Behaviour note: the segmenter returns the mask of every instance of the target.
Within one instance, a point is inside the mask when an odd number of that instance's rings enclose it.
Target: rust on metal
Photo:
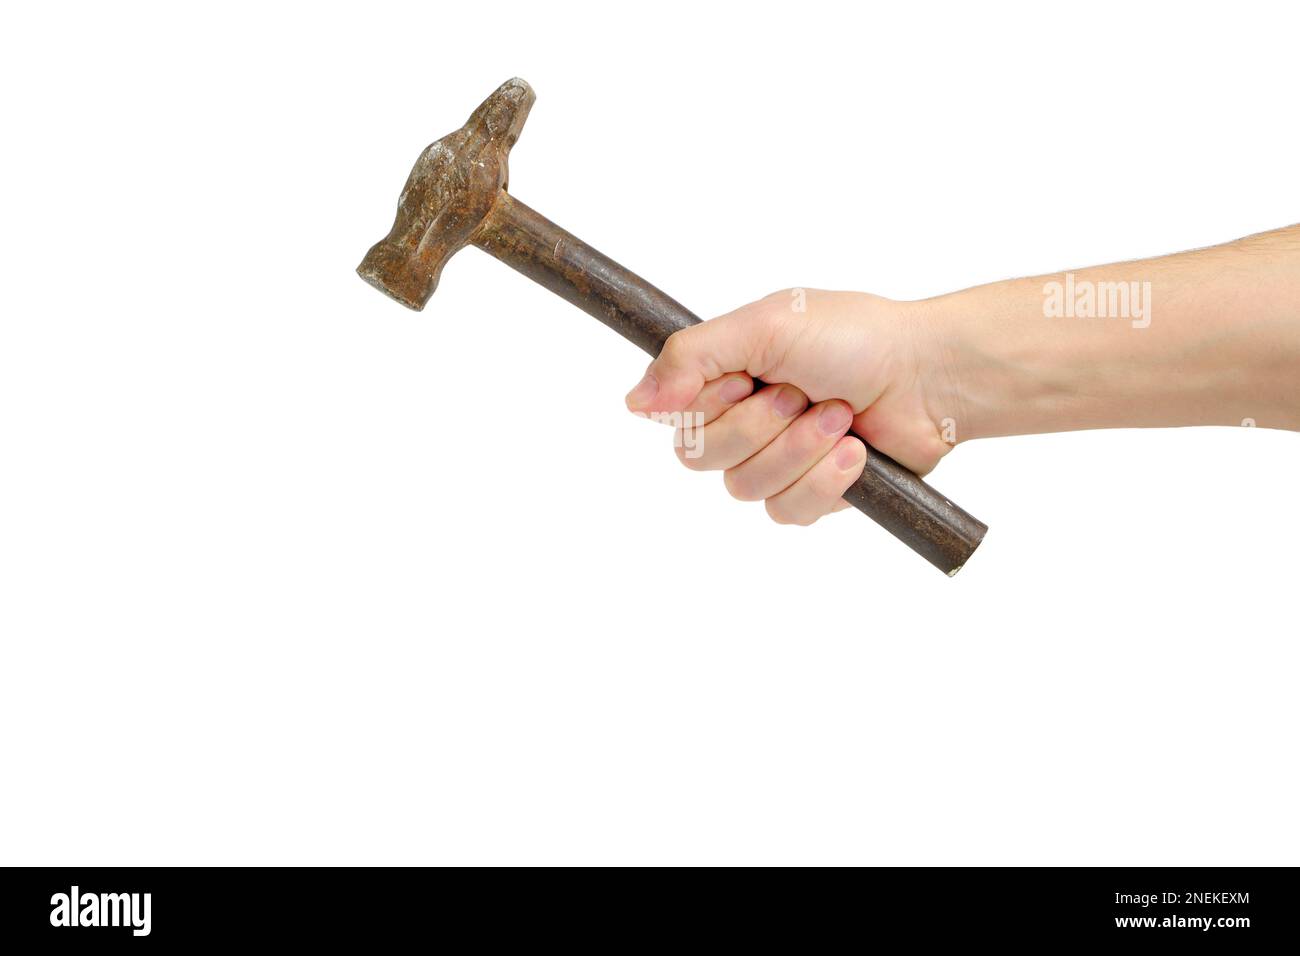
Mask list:
[[[508,156],[536,98],[529,84],[518,78],[507,81],[477,108],[463,127],[430,145],[417,160],[399,200],[396,219],[388,235],[370,249],[357,270],[363,279],[409,308],[421,310],[434,292],[445,261],[466,245],[474,244],[606,324],[652,355],[657,355],[670,335],[702,320],[663,292],[508,194]],[[949,576],[957,573],[978,546],[988,528],[902,466],[866,443],[868,460],[862,476],[843,497]]]

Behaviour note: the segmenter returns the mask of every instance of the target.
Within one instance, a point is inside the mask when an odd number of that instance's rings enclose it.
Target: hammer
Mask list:
[[[655,357],[672,334],[702,320],[660,290],[508,194],[507,158],[536,98],[531,86],[517,77],[506,82],[490,95],[458,130],[432,143],[418,158],[402,192],[391,232],[369,250],[357,270],[361,278],[410,309],[421,310],[434,292],[446,261],[468,243],[479,247],[596,318]],[[867,459],[863,474],[843,497],[949,576],[957,573],[980,543],[988,528],[905,468],[866,443]]]

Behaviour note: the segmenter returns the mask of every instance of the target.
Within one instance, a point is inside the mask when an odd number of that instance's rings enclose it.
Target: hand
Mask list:
[[[927,374],[943,364],[930,361],[929,325],[917,304],[897,302],[867,294],[792,290],[771,295],[729,314],[674,334],[627,399],[629,409],[642,413],[693,412],[704,426],[691,442],[678,442],[678,457],[693,470],[723,470],[726,487],[739,500],[766,500],[768,514],[779,523],[810,524],[827,513],[849,506],[840,498],[861,474],[866,457],[862,442],[846,433],[850,427],[873,446],[919,474],[926,474],[950,448],[928,407]],[[769,382],[769,387],[751,395],[753,377]],[[687,455],[692,446],[700,451],[698,458]]]
[[[769,514],[779,522],[808,524],[844,505],[839,498],[858,477],[866,460],[861,441],[846,435],[851,412],[853,432],[919,475],[928,473],[957,440],[1091,428],[1245,424],[1300,431],[1300,224],[1206,249],[1047,276],[1003,281],[917,302],[897,302],[867,294],[788,290],[672,336],[627,401],[638,412],[695,412],[706,424],[696,442],[701,456],[678,455],[690,468],[724,470],[728,490],[742,500],[766,499]],[[1130,313],[1089,310],[1062,317],[1046,305],[1064,278],[1076,289],[1128,288]],[[772,384],[751,397],[753,375]]]

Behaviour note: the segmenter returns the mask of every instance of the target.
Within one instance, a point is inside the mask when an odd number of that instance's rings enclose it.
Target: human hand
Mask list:
[[[692,470],[722,470],[728,492],[742,501],[766,500],[767,513],[779,523],[810,524],[827,513],[849,506],[840,498],[862,473],[866,454],[862,442],[847,433],[849,429],[919,475],[929,472],[949,448],[929,408],[927,385],[932,371],[943,364],[928,361],[933,351],[925,314],[914,305],[867,294],[796,290],[776,293],[729,314],[674,334],[627,399],[628,408],[642,414],[684,412],[703,427],[691,443],[678,442],[678,458]],[[752,378],[762,378],[770,386],[752,394]]]
[[[1002,281],[916,302],[898,302],[863,293],[787,290],[673,335],[627,402],[637,412],[696,412],[706,424],[697,440],[700,456],[678,455],[693,470],[723,470],[728,490],[742,500],[766,499],[769,514],[779,522],[806,524],[845,505],[839,499],[862,472],[866,452],[852,432],[917,474],[927,474],[957,440],[1093,428],[1244,424],[1300,431],[1300,231],[1300,224],[1201,250],[1059,274]],[[1058,317],[1046,305],[1048,293],[1065,279],[1076,288],[1142,289],[1142,321],[1126,315]],[[772,386],[751,397],[752,377],[760,377]],[[1161,303],[1153,324],[1151,301]]]

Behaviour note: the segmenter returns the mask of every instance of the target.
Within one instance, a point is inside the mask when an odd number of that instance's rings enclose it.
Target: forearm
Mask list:
[[[937,354],[927,357],[934,378],[928,391],[934,421],[953,420],[957,439],[1091,428],[1238,424],[1249,418],[1260,426],[1300,430],[1300,226],[1293,226],[1208,249],[981,286],[914,304]]]

